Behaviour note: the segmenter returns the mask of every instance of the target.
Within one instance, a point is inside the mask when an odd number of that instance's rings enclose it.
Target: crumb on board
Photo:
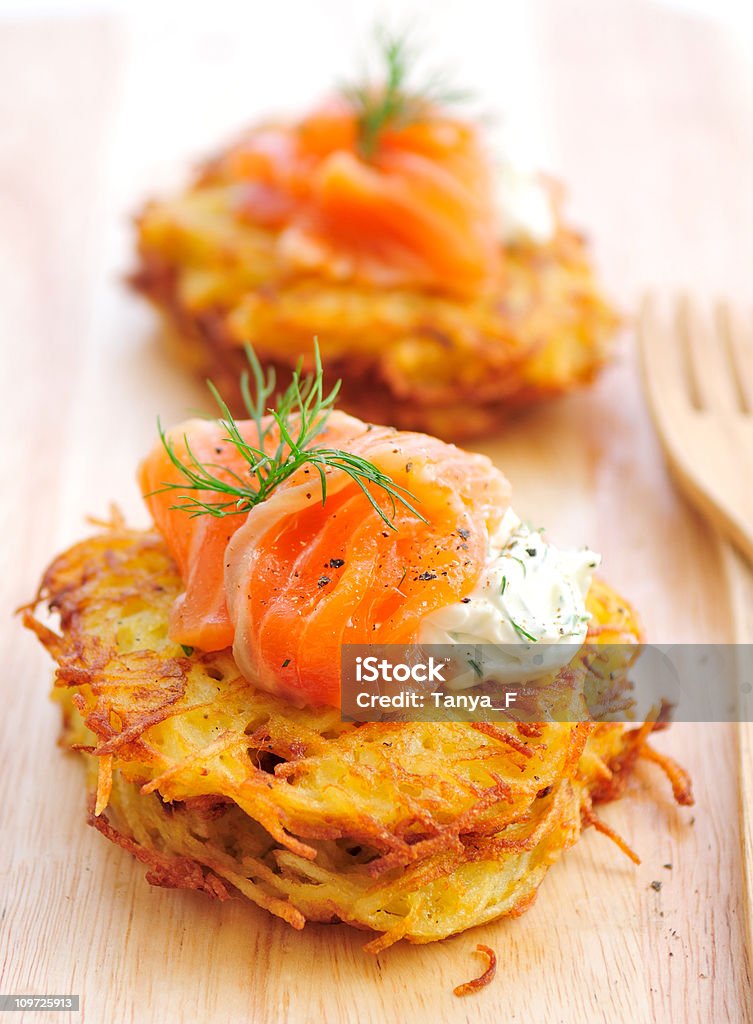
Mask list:
[[[488,964],[484,972],[478,977],[456,987],[453,991],[455,996],[465,996],[474,993],[489,984],[493,979],[496,973],[497,961],[495,952],[489,947],[479,943],[476,947],[476,952],[486,957]]]

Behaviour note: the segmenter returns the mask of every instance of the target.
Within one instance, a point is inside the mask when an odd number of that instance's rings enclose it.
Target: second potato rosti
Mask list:
[[[490,432],[515,411],[591,380],[608,356],[617,320],[596,283],[583,237],[562,221],[556,187],[540,178],[496,168],[476,125],[450,113],[439,97],[409,85],[404,46],[387,41],[385,84],[346,89],[299,121],[261,123],[205,165],[186,190],[173,198],[149,202],[138,219],[138,263],[131,281],[165,316],[176,354],[217,381],[236,413],[241,407],[237,383],[244,341],[250,341],[265,364],[277,366],[284,380],[303,353],[311,361],[316,336],[331,379],[343,378],[343,408],[366,419],[455,439]]]

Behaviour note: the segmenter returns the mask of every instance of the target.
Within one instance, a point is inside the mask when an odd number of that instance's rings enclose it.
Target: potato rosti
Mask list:
[[[531,903],[549,865],[592,823],[630,851],[594,814],[593,803],[619,796],[637,758],[663,759],[646,745],[652,725],[628,729],[618,722],[346,722],[339,708],[342,645],[347,642],[502,644],[512,639],[559,656],[556,671],[576,679],[572,643],[637,644],[640,631],[630,607],[591,575],[599,560],[590,550],[559,551],[509,510],[509,484],[489,460],[430,437],[372,426],[333,410],[334,394],[324,395],[321,375],[294,382],[269,413],[265,406],[273,386],[254,364],[258,394],[246,396],[250,420],[193,421],[165,434],[142,465],[140,481],[159,533],[130,531],[121,523],[61,555],[45,574],[39,595],[60,618],[59,634],[26,613],[26,621],[58,662],[55,693],[63,707],[66,743],[88,760],[93,825],[149,865],[148,879],[155,884],[198,888],[220,899],[239,892],[292,924],[338,920],[380,933],[369,948],[378,950],[401,938],[424,943],[505,914],[519,914]],[[610,663],[608,699],[627,695],[632,656]],[[691,803],[689,783],[680,769],[665,761],[677,800]]]
[[[548,868],[596,818],[591,804],[621,795],[635,761],[647,751],[648,728],[582,723],[480,729],[465,723],[343,724],[336,708],[297,708],[242,679],[229,651],[187,654],[167,636],[169,610],[183,583],[161,537],[118,526],[65,552],[47,571],[41,593],[61,618],[59,635],[26,616],[58,664],[54,694],[64,710],[64,742],[87,760],[92,825],[146,863],[151,884],[199,889],[220,900],[238,892],[300,929],[306,921],[341,921],[381,933],[369,946],[376,951],[403,937],[418,943],[438,939],[502,915],[519,914],[530,905]],[[637,629],[622,600],[597,580],[587,602],[594,615],[592,639],[614,622],[622,637]],[[689,786],[681,775],[675,778],[677,799],[690,803]]]
[[[303,352],[310,360],[316,335],[330,375],[343,380],[343,407],[366,419],[456,438],[489,432],[518,409],[590,381],[608,356],[618,319],[599,293],[582,236],[562,222],[558,190],[552,183],[516,172],[496,171],[472,123],[450,115],[440,101],[409,88],[402,48],[391,43],[386,52],[388,87],[345,91],[297,123],[262,123],[205,165],[182,195],[149,203],[138,218],[138,265],[130,280],[168,319],[176,353],[220,384],[236,414],[242,407],[236,388],[244,341],[251,341],[263,362],[288,375]]]

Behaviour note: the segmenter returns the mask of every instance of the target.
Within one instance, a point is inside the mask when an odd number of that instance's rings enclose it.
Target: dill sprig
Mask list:
[[[473,670],[477,678],[481,679],[483,676],[483,671],[478,661],[474,659],[468,659],[468,664]]]
[[[538,638],[529,632],[513,619],[510,616],[510,622],[515,630],[522,638],[534,643],[538,643]]]
[[[382,133],[389,128],[397,129],[426,117],[433,106],[456,103],[467,98],[467,94],[450,87],[443,73],[433,73],[421,83],[410,85],[410,74],[414,53],[403,36],[394,35],[383,29],[377,29],[377,40],[384,65],[383,81],[376,83],[366,76],[362,82],[341,86],[341,93],[355,110],[358,124],[358,149],[363,159],[370,160],[377,151]]]
[[[158,419],[159,435],[168,457],[183,478],[183,482],[166,482],[153,493],[179,492],[182,499],[170,507],[194,516],[208,514],[218,518],[246,512],[270,496],[273,490],[305,465],[313,467],[320,479],[323,505],[327,496],[327,474],[333,470],[342,470],[358,485],[375,511],[390,529],[397,529],[394,523],[398,502],[421,520],[426,521],[413,504],[418,499],[365,458],[342,449],[316,446],[316,440],[324,430],[340,389],[340,381],[327,393],[323,389],[323,372],[319,350],[316,344],[314,373],[303,375],[301,361],[294,372],[290,384],[271,407],[268,403],[276,392],[276,379],[273,367],[265,374],[251,345],[245,345],[250,371],[243,371],[240,384],[244,406],[257,427],[258,445],[250,444],[243,437],[236,421],[214,384],[208,380],[208,387],[220,410],[219,422],[227,431],[223,441],[234,446],[248,466],[243,475],[221,464],[201,461],[192,449],[187,434],[183,436],[187,459],[181,459]],[[381,490],[387,495],[391,518],[372,494],[372,489]],[[266,450],[276,427],[280,437]],[[207,500],[205,492],[217,494],[219,500]]]

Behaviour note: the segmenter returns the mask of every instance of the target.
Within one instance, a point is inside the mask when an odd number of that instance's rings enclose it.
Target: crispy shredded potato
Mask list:
[[[483,944],[478,944],[475,951],[485,957],[487,961],[487,967],[481,975],[473,979],[454,988],[453,992],[456,996],[460,997],[473,994],[492,982],[496,973],[497,963],[497,958],[495,952],[489,947]]]
[[[521,243],[504,247],[505,279],[498,292],[466,301],[425,290],[369,287],[358,283],[320,278],[311,273],[291,278],[278,261],[276,232],[240,220],[233,208],[234,188],[215,174],[200,179],[174,200],[150,203],[138,219],[138,266],[130,280],[168,318],[174,351],[204,376],[210,374],[235,413],[242,414],[238,372],[246,365],[241,344],[250,340],[262,362],[276,366],[284,379],[303,352],[311,355],[316,335],[330,383],[343,378],[342,407],[364,419],[456,439],[491,432],[520,408],[591,381],[608,356],[618,319],[599,293],[582,236],[560,225],[549,244]]]
[[[229,652],[187,655],[167,637],[167,611],[182,586],[176,569],[158,535],[115,527],[63,553],[47,571],[39,594],[59,616],[60,632],[54,632],[26,611],[26,620],[57,662],[54,695],[63,708],[65,742],[87,760],[91,824],[146,863],[151,884],[198,889],[219,900],[239,893],[300,929],[308,921],[341,921],[379,933],[367,947],[376,953],[402,937],[421,944],[504,915],[519,915],[530,905],[549,866],[578,838],[583,824],[598,822],[591,804],[619,795],[637,757],[652,756],[645,744],[651,726],[631,730],[614,723],[519,725],[506,730],[461,723],[344,724],[336,708],[297,709],[241,678]],[[638,628],[627,606],[601,583],[595,583],[589,604],[600,625],[637,638]],[[663,760],[682,803],[690,801],[689,787],[682,793],[677,768]]]

